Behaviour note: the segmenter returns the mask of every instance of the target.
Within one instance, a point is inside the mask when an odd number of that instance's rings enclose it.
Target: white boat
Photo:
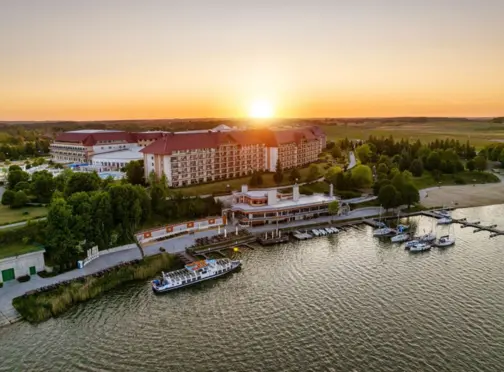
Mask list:
[[[327,231],[328,235],[329,234],[335,233],[330,229],[332,228],[327,227],[326,226],[325,231]]]
[[[419,238],[420,241],[423,242],[431,242],[435,240],[436,238],[436,234],[434,232],[430,232],[430,233],[424,235]]]
[[[420,243],[421,243],[421,241],[417,239],[415,239],[413,240],[407,241],[405,245],[405,249],[408,249]]]
[[[387,236],[392,234],[396,232],[394,231],[396,230],[387,227],[383,228],[377,229],[373,231],[373,236],[378,237],[383,236]]]
[[[412,252],[420,252],[427,251],[431,249],[431,245],[427,243],[423,242],[419,242],[421,243],[414,245],[410,247],[409,251]]]
[[[442,236],[436,241],[435,245],[438,247],[446,247],[451,246],[455,244],[455,239],[453,236],[449,235],[444,235],[446,236]]]
[[[334,227],[332,227],[333,232],[336,234],[340,232],[340,230]]]
[[[312,232],[315,236],[319,237],[317,236],[320,236],[319,232],[317,231],[319,230],[313,229],[312,228]]]
[[[452,223],[452,218],[450,217],[444,217],[440,219],[437,222],[438,225],[447,225]]]
[[[398,234],[398,235],[391,237],[391,241],[394,242],[402,242],[406,241],[410,238],[409,234]]]
[[[207,280],[223,276],[238,269],[241,265],[241,260],[231,260],[227,258],[223,258],[221,259],[210,259],[193,262],[193,263],[186,265],[184,269],[174,271],[166,273],[163,272],[161,279],[156,279],[151,282],[153,291],[156,293],[162,293],[189,286]]]

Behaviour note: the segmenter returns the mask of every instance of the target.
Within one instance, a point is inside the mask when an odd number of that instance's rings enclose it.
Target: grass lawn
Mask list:
[[[7,206],[0,205],[0,225],[4,225],[24,221],[35,218],[46,216],[49,210],[45,207],[27,207],[16,209],[12,209]]]
[[[39,250],[42,248],[32,245],[25,244],[19,243],[15,243],[13,244],[0,246],[0,259],[4,259],[5,258],[19,255],[34,252]]]
[[[414,177],[413,182],[418,189],[422,189],[437,186],[441,183],[441,185],[454,185],[473,184],[477,184],[492,183],[499,182],[499,178],[493,174],[488,172],[469,171],[457,173],[452,175],[446,174],[442,174],[440,181],[436,181],[433,177],[431,173],[426,171],[421,177]]]
[[[473,146],[480,147],[490,143],[495,143],[496,140],[504,140],[504,125],[492,123],[485,121],[470,120],[440,121],[430,120],[424,123],[412,122],[405,121],[401,122],[392,121],[388,122],[383,122],[379,121],[375,122],[355,123],[331,125],[321,126],[330,140],[338,140],[346,137],[350,139],[366,139],[371,135],[380,137],[382,136],[387,137],[391,135],[396,139],[408,139],[412,141],[420,140],[429,142],[438,139],[457,139],[464,143],[468,138]]]
[[[231,190],[240,190],[242,185],[249,183],[250,176],[244,177],[197,185],[174,189],[181,192],[185,195],[190,196],[207,195],[215,193],[225,193],[227,185],[229,185]],[[273,173],[267,173],[262,175],[263,183],[259,188],[266,188],[278,186],[285,186],[290,185],[293,183],[289,180],[290,170],[287,170],[284,174],[283,181],[278,185],[274,182]],[[299,169],[301,177],[300,182],[306,182],[309,172],[309,167]],[[326,163],[317,163],[321,177],[326,171],[325,167],[329,164]]]

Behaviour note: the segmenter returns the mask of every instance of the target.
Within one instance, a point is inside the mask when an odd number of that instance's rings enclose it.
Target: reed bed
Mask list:
[[[153,277],[160,272],[175,269],[181,265],[178,259],[174,256],[166,253],[162,253],[154,256],[147,257],[136,262],[107,270],[102,273],[76,279],[73,281],[55,286],[49,290],[28,294],[18,297],[13,300],[13,305],[16,309],[27,321],[37,323],[62,314],[76,304],[89,300],[98,296],[123,284],[136,281],[145,280]]]

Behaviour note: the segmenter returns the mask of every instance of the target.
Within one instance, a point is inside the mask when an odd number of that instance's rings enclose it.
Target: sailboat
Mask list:
[[[441,236],[435,243],[436,246],[442,248],[451,246],[455,244],[455,235],[453,234],[449,234],[447,235]]]
[[[419,240],[422,242],[431,242],[435,240],[436,240],[436,232],[435,234],[434,229],[432,226],[430,233],[424,234],[424,235],[419,237]]]
[[[381,206],[380,207],[380,211],[379,222],[376,224],[380,227],[373,231],[373,236],[377,237],[386,236],[390,235],[395,233],[395,230],[390,228],[384,223],[381,220],[381,211],[382,213]]]

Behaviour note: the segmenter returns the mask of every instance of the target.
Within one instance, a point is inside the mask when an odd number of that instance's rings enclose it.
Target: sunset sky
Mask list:
[[[225,117],[246,117],[256,101],[269,102],[278,117],[447,116],[504,116],[504,0],[496,0],[177,0],[0,0],[0,120],[65,120]]]

